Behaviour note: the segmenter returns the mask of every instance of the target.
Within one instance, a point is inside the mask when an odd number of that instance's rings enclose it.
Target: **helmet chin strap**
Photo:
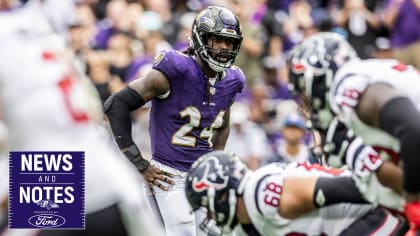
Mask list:
[[[220,73],[218,72],[222,72],[227,68],[220,67],[215,65],[211,63],[208,63],[209,67],[216,72]]]
[[[207,60],[206,58],[205,60],[211,69],[218,73],[222,72],[227,69],[227,68],[231,66],[231,62],[222,63],[224,64],[224,66],[220,66],[216,64],[221,64],[209,56]]]

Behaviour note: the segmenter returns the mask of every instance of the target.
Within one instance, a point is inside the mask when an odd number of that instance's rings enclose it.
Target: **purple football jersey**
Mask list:
[[[155,98],[152,101],[152,108],[150,118],[150,131],[153,159],[161,163],[182,171],[188,171],[192,163],[202,155],[212,150],[212,139],[214,131],[222,125],[226,113],[232,104],[237,93],[240,93],[244,85],[245,79],[243,72],[237,67],[233,67],[224,71],[222,79],[216,82],[214,86],[208,85],[207,79],[202,70],[193,57],[182,53],[178,51],[164,51],[155,57],[153,68],[163,73],[170,83],[170,93],[168,97],[163,99]]]

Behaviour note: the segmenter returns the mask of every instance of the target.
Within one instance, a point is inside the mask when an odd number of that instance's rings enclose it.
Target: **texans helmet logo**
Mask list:
[[[229,177],[223,171],[223,166],[219,162],[219,161],[216,157],[212,156],[202,165],[203,173],[201,177],[194,177],[192,182],[192,186],[195,192],[200,192],[204,191],[212,187],[216,190],[224,189],[227,185]]]

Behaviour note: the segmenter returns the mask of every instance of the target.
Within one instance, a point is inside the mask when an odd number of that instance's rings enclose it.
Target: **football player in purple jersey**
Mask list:
[[[193,23],[189,49],[185,52],[173,51],[163,51],[156,55],[152,70],[144,77],[131,82],[126,88],[110,97],[105,103],[105,112],[108,116],[114,137],[121,150],[131,161],[152,187],[159,211],[168,235],[196,235],[195,217],[192,213],[184,193],[185,177],[192,164],[197,158],[210,151],[224,149],[229,130],[229,109],[234,100],[237,93],[241,92],[244,85],[245,79],[243,72],[233,64],[241,46],[242,36],[239,20],[232,11],[226,8],[217,6],[211,6],[198,14]],[[141,152],[132,140],[131,129],[130,112],[137,109],[152,100],[152,107],[150,117],[150,134],[152,149],[152,160],[148,161],[142,157]]]

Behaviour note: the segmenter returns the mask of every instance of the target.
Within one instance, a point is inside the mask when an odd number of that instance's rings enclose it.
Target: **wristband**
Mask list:
[[[313,202],[316,208],[320,208],[334,204],[343,203],[364,204],[368,203],[364,198],[358,189],[356,185],[351,177],[319,177],[316,183],[314,191]]]
[[[130,162],[134,164],[138,171],[142,172],[148,168],[150,164],[150,162],[142,157],[142,156],[139,149],[138,148],[135,144],[132,144],[123,152],[126,157],[130,160]]]

